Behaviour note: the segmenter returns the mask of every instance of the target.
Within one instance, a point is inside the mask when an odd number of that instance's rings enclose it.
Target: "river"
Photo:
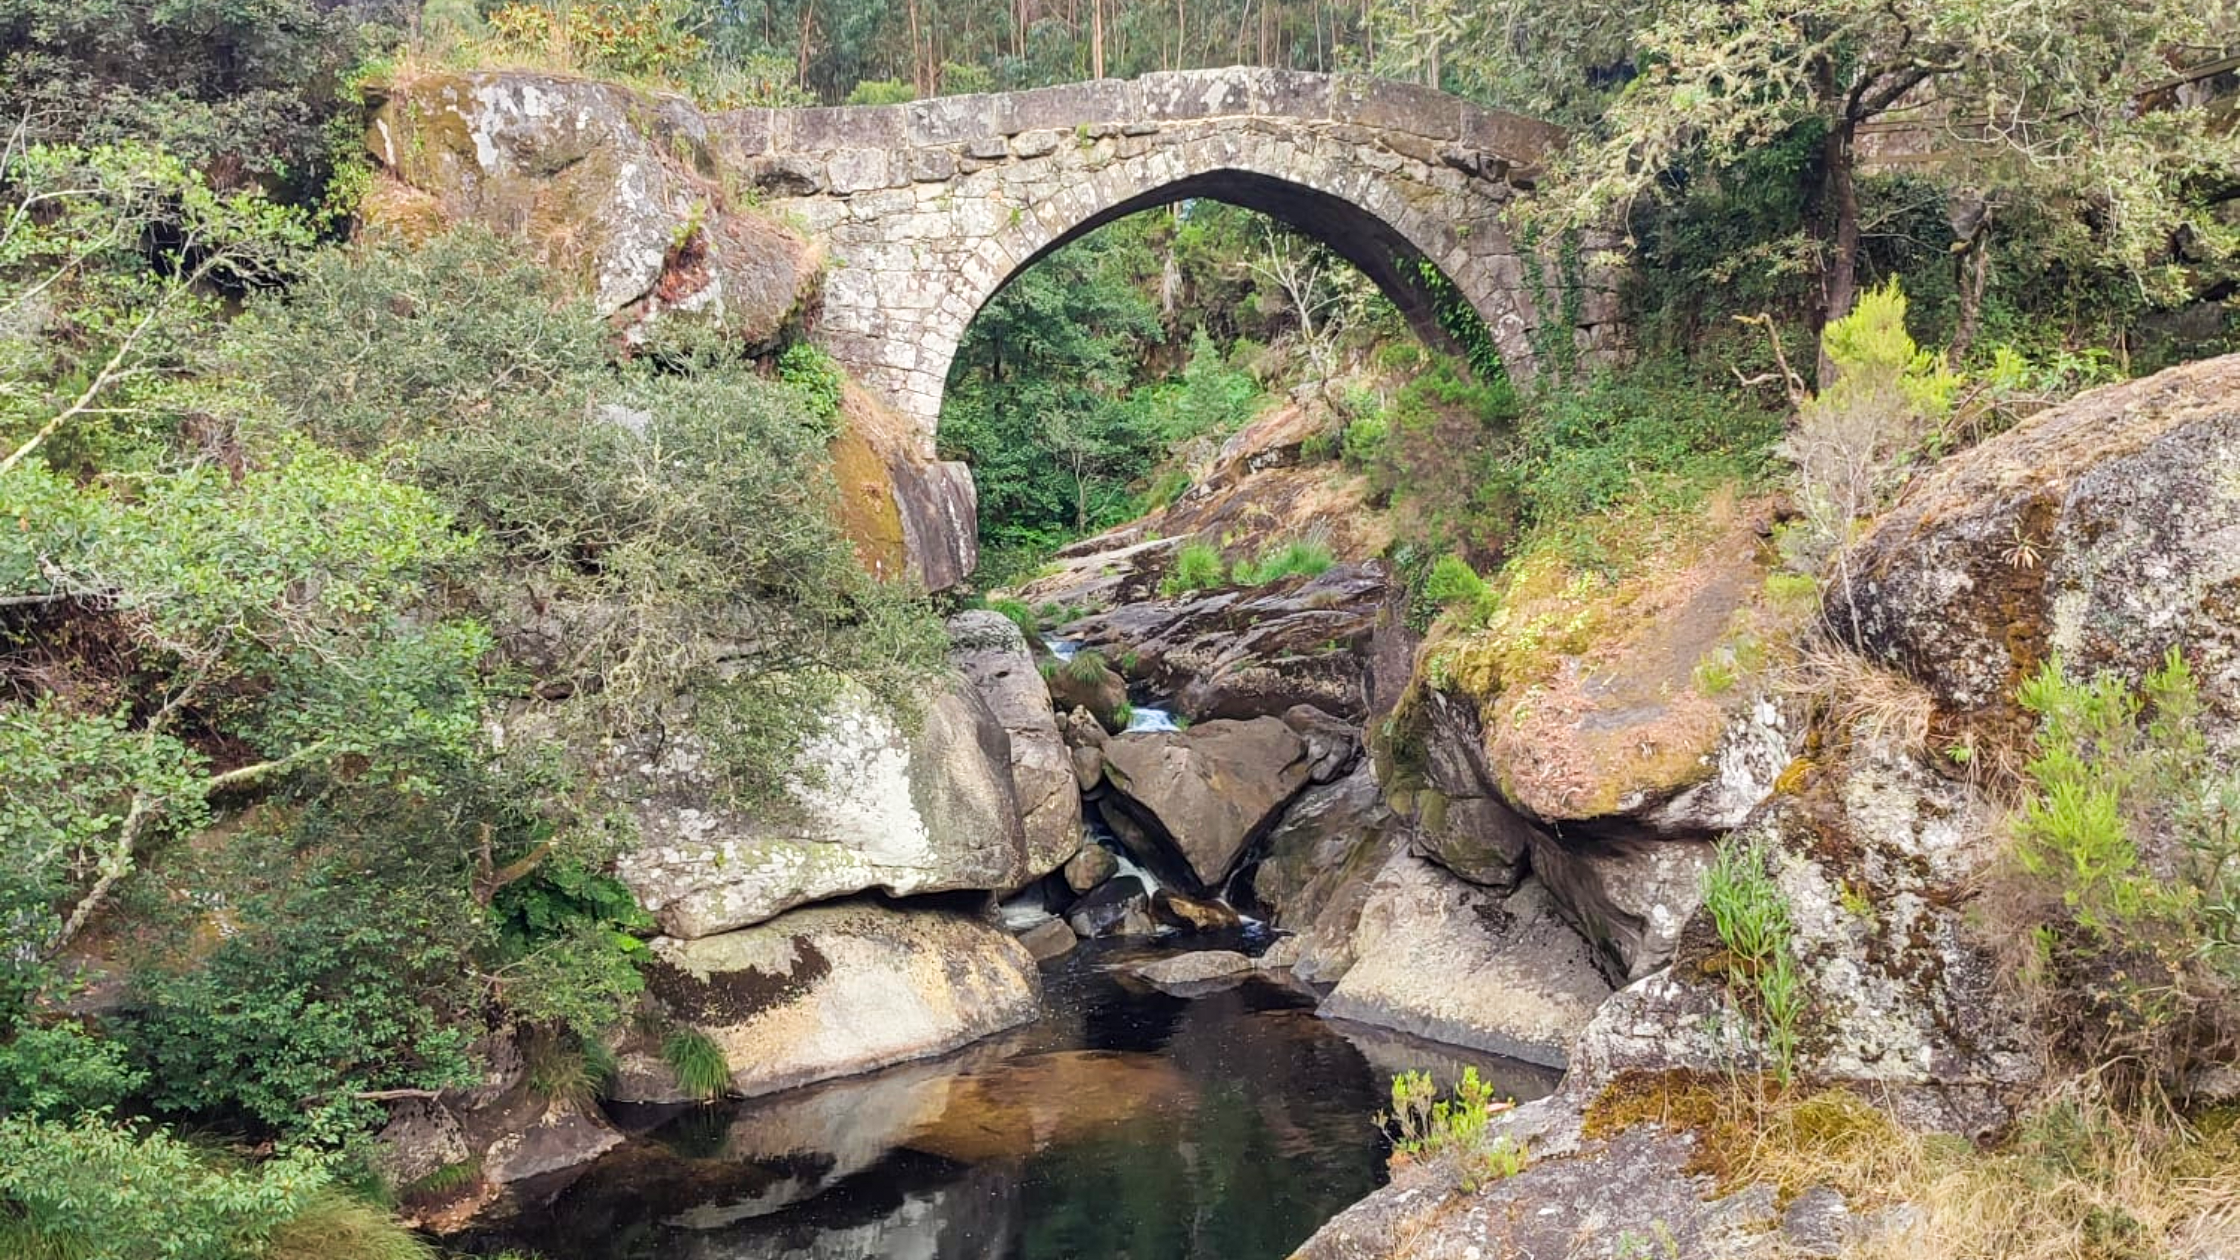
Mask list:
[[[1189,998],[1156,991],[1123,974],[1126,964],[1167,950],[1095,941],[1043,966],[1044,1014],[1035,1023],[943,1058],[772,1096],[705,1108],[621,1116],[641,1132],[576,1180],[549,1205],[469,1242],[485,1255],[513,1246],[574,1260],[850,1260],[873,1256],[928,1260],[1248,1260],[1285,1255],[1330,1216],[1384,1182],[1387,1144],[1372,1123],[1394,1072],[1422,1067],[1449,1081],[1468,1063],[1522,1099],[1553,1088],[1552,1072],[1316,1017],[1309,993],[1261,977]]]

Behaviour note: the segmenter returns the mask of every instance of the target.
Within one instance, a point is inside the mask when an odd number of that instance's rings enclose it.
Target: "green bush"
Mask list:
[[[1769,855],[1761,846],[1730,839],[1721,842],[1703,880],[1704,905],[1728,954],[1729,989],[1747,998],[1745,1004],[1758,1022],[1769,1060],[1778,1079],[1786,1084],[1793,1076],[1801,1021],[1808,1001],[1804,977],[1795,953],[1795,931],[1786,897],[1768,870]]]
[[[31,1260],[311,1260],[430,1260],[435,1253],[392,1218],[342,1195],[325,1159],[299,1149],[252,1167],[235,1169],[161,1132],[142,1132],[97,1116],[66,1123],[15,1117],[0,1119],[0,1254]]]
[[[904,104],[918,99],[913,84],[897,79],[861,80],[849,92],[842,103],[851,106],[870,106]]]
[[[828,440],[838,435],[845,377],[836,360],[820,347],[798,340],[788,346],[778,355],[777,368],[779,379],[798,392],[809,415],[821,425]]]
[[[2048,999],[2039,1005],[2057,1049],[2081,1067],[2096,1068],[2121,1090],[2179,1090],[2194,1067],[2224,1055],[2240,1030],[2240,778],[2219,769],[2200,731],[2201,699],[2188,663],[2174,648],[2136,692],[2114,675],[2072,682],[2057,657],[2017,690],[2017,701],[2039,719],[2035,755],[2025,767],[2030,792],[2016,815],[1999,913],[2035,947],[2027,975]]]
[[[1040,626],[1033,612],[1025,602],[1019,600],[999,598],[987,601],[987,607],[1012,621],[1026,638],[1031,648],[1039,641]]]
[[[1513,1105],[1496,1099],[1493,1089],[1467,1066],[1451,1097],[1443,1099],[1429,1072],[1407,1072],[1392,1079],[1390,1110],[1379,1114],[1375,1121],[1392,1135],[1396,1159],[1444,1161],[1458,1170],[1465,1191],[1474,1191],[1482,1184],[1501,1180],[1521,1172],[1527,1160],[1525,1147],[1510,1137],[1491,1134],[1491,1118]]]
[[[1459,556],[1448,554],[1440,557],[1434,564],[1424,582],[1423,593],[1425,598],[1441,606],[1474,605],[1487,597],[1489,589],[1483,578]]]
[[[806,728],[797,714],[824,701],[840,676],[855,679],[905,715],[942,654],[938,620],[908,590],[869,579],[836,522],[825,448],[830,428],[803,404],[803,390],[775,386],[706,345],[618,365],[609,360],[603,323],[582,303],[554,303],[544,274],[520,264],[513,246],[485,233],[461,230],[414,250],[388,244],[320,258],[285,300],[257,302],[234,334],[233,357],[281,420],[353,449],[389,449],[399,472],[432,493],[485,538],[482,611],[538,688],[564,747],[590,748],[673,720],[676,696],[694,695],[690,721],[724,794],[741,803],[779,795]],[[813,377],[828,365],[819,352],[802,350],[792,362]]]
[[[1224,579],[1224,565],[1219,550],[1209,544],[1192,540],[1178,551],[1172,567],[1158,588],[1161,596],[1170,598],[1222,586]]]
[[[19,1025],[10,1039],[0,1045],[0,1114],[64,1119],[85,1112],[106,1112],[143,1087],[147,1075],[129,1061],[129,1050],[123,1044],[94,1035],[77,1021],[66,1021],[48,1025]]]
[[[1094,649],[1083,648],[1079,650],[1069,659],[1057,665],[1059,672],[1072,681],[1086,685],[1094,685],[1102,681],[1110,671],[1107,660],[1101,653]]]
[[[1330,547],[1319,539],[1297,539],[1269,546],[1254,561],[1237,563],[1231,573],[1232,583],[1242,586],[1264,586],[1293,577],[1315,577],[1333,567],[1335,559]]]

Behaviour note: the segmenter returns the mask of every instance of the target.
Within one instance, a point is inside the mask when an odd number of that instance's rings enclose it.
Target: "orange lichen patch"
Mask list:
[[[839,492],[838,512],[842,530],[854,545],[859,563],[876,577],[900,577],[908,569],[908,547],[887,453],[895,439],[897,419],[851,383],[842,391],[842,430],[828,447]]]
[[[384,173],[375,176],[356,209],[360,233],[367,236],[397,240],[416,247],[447,230],[450,224],[437,198]]]
[[[1767,672],[1788,654],[1807,612],[1766,590],[1770,553],[1762,540],[1773,503],[1720,495],[1690,514],[1612,522],[1610,551],[1624,558],[1613,573],[1583,569],[1552,548],[1526,554],[1504,571],[1493,610],[1480,626],[1446,635],[1426,653],[1429,684],[1469,694],[1483,715],[1487,758],[1514,802],[1546,819],[1589,818],[1618,811],[1643,794],[1675,791],[1710,772],[1710,755],[1738,709],[1761,691],[1738,683]]]

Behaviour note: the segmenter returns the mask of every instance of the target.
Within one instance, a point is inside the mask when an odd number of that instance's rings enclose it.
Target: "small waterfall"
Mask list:
[[[1041,636],[1044,645],[1057,660],[1067,662],[1073,659],[1079,647],[1077,642],[1060,638],[1053,635],[1045,634]]]
[[[1176,731],[1182,729],[1169,710],[1146,705],[1133,706],[1131,719],[1124,733]]]

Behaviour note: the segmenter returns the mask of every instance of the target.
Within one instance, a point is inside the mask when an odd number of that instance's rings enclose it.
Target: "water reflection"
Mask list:
[[[1384,1179],[1384,1145],[1367,1120],[1382,1102],[1390,1071],[1423,1065],[1449,1076],[1471,1062],[1529,1098],[1553,1085],[1546,1073],[1316,1019],[1307,995],[1263,980],[1189,1000],[1138,987],[1113,973],[1126,950],[1085,948],[1045,969],[1048,1014],[1036,1024],[941,1060],[675,1117],[605,1158],[549,1207],[477,1246],[530,1246],[555,1257],[810,1260],[847,1257],[1168,1260],[1279,1256]]]

